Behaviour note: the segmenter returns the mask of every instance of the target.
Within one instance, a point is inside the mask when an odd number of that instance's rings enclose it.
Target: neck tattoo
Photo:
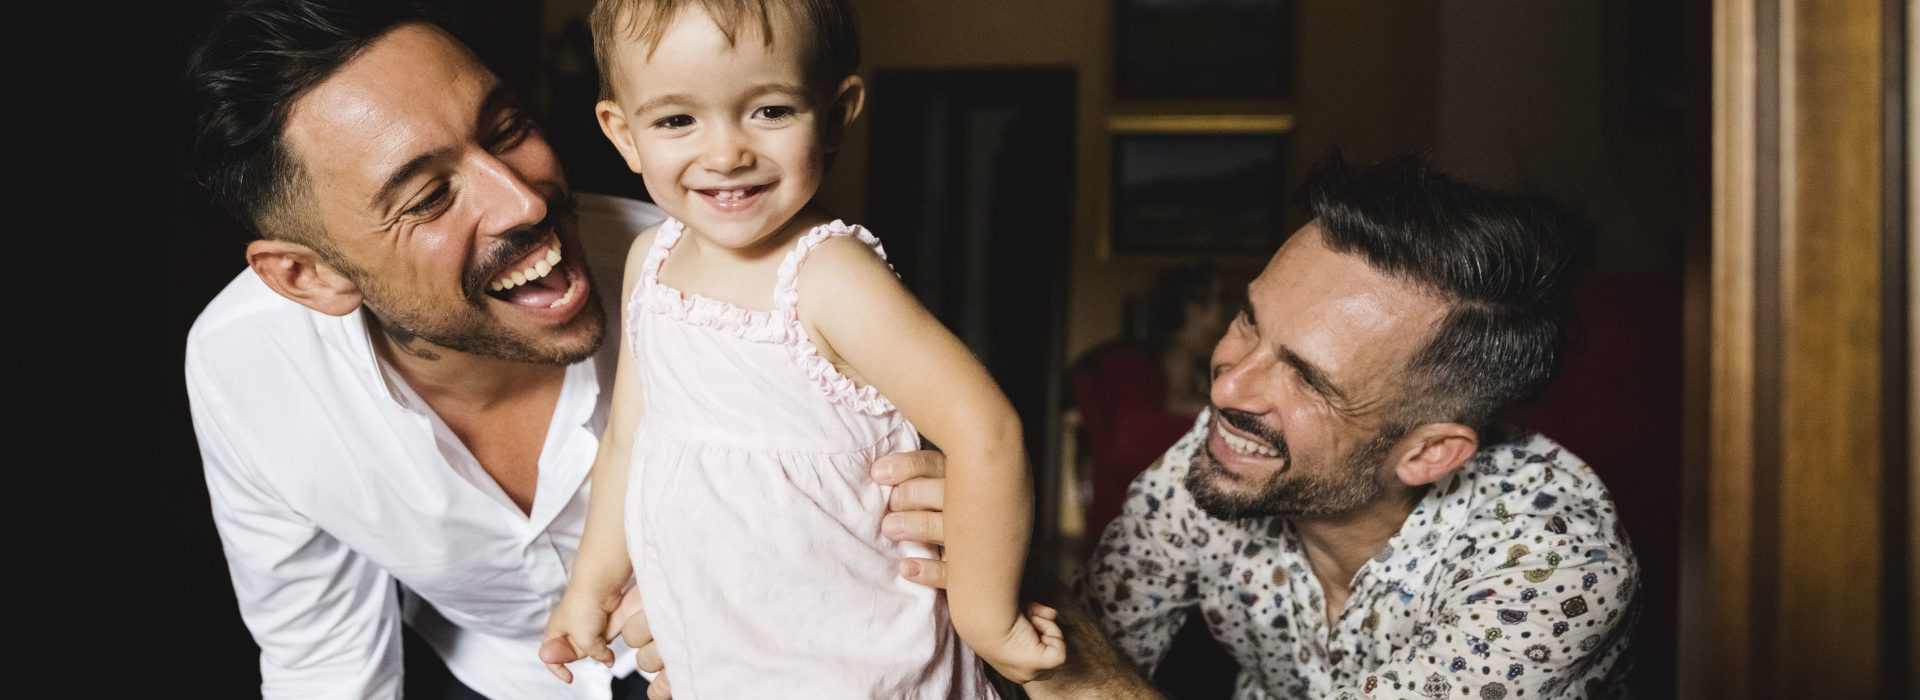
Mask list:
[[[414,343],[417,337],[414,333],[396,324],[386,324],[386,330],[395,347],[415,358],[427,361],[437,361],[441,357],[429,347],[416,347]]]

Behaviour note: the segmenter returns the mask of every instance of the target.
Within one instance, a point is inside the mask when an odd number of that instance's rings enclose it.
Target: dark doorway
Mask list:
[[[871,225],[884,235],[891,263],[924,304],[968,345],[1002,387],[1022,419],[1029,460],[1036,472],[1037,523],[1053,522],[1055,439],[1064,345],[1068,245],[1074,188],[1073,168],[1075,75],[1069,70],[881,71],[874,78],[868,208]],[[1053,528],[1036,526],[1036,551],[1048,551]]]

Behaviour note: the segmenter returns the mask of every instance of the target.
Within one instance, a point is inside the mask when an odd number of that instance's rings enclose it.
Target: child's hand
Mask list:
[[[1026,613],[1017,616],[1004,638],[997,644],[968,644],[985,660],[1007,679],[1023,684],[1042,678],[1065,664],[1067,657],[1066,645],[1062,631],[1056,621],[1057,611],[1039,603],[1029,603]]]
[[[572,672],[564,665],[585,658],[591,658],[611,667],[614,662],[614,654],[607,644],[611,637],[608,632],[613,611],[620,601],[618,595],[604,601],[591,601],[569,589],[561,602],[551,613],[538,655],[553,674],[565,683],[572,683]]]

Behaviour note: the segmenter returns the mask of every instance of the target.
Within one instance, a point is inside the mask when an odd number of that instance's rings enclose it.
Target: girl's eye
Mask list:
[[[693,125],[693,119],[687,115],[674,115],[655,121],[654,126],[670,129],[678,129]]]
[[[416,204],[407,209],[407,213],[414,215],[424,214],[430,211],[445,199],[450,190],[449,186],[443,182],[438,185],[434,190]]]
[[[763,119],[772,120],[778,120],[792,115],[796,112],[793,108],[784,106],[768,106],[757,109],[757,116]]]

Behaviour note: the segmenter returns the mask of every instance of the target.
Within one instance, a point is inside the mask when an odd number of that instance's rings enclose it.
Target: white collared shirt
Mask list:
[[[605,422],[618,337],[620,272],[630,238],[664,216],[649,203],[581,193],[579,228],[610,323],[600,356],[569,366],[540,454],[531,514],[521,511],[438,416],[375,351],[362,311],[335,318],[307,309],[270,291],[252,271],[243,271],[203,310],[188,337],[186,380],[212,508],[243,619],[259,645],[264,698],[399,698],[402,690],[401,623],[403,616],[440,655],[458,680],[489,697],[606,699],[612,677],[633,672],[632,652],[616,645],[618,665],[611,671],[594,662],[575,664],[571,687],[555,679],[535,656],[550,608],[559,601],[583,531],[592,463]]]

